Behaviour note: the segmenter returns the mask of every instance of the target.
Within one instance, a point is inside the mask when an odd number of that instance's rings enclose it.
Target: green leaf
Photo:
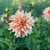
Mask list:
[[[4,29],[0,29],[0,36],[2,36],[4,31]]]

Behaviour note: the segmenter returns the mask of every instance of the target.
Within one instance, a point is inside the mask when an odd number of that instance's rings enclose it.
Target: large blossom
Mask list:
[[[50,7],[49,7],[47,8],[43,11],[43,12],[46,20],[49,21],[50,21]]]
[[[22,34],[23,38],[25,36],[27,36],[27,34],[30,34],[32,30],[32,26],[30,26],[34,23],[33,18],[32,18],[30,13],[26,13],[25,11],[25,14],[23,10],[21,11],[18,10],[15,15],[13,15],[8,19],[12,21],[9,23],[10,27],[9,25],[9,30],[13,29],[12,30],[12,32],[15,32],[15,36],[17,37],[21,37]]]

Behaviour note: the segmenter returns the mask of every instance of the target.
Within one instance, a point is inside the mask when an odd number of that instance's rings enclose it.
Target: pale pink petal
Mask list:
[[[38,18],[34,18],[36,19],[33,19],[33,21],[38,22]]]
[[[3,13],[1,19],[2,22],[4,22],[8,23],[8,21],[4,20],[4,17],[8,17],[6,16],[8,15]]]

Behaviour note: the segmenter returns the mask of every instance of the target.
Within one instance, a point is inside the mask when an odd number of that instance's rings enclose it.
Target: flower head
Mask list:
[[[21,34],[24,38],[25,35],[26,37],[28,33],[29,35],[32,29],[32,25],[31,27],[32,23],[34,23],[33,18],[32,18],[30,13],[26,13],[26,11],[24,14],[24,11],[20,11],[18,10],[15,15],[13,15],[8,19],[12,21],[9,23],[10,27],[9,25],[9,30],[13,29],[12,30],[12,32],[15,32],[15,36],[17,37],[21,37]]]
[[[20,11],[21,10],[25,7],[24,6],[23,4],[22,6],[20,2],[18,7]]]
[[[50,21],[50,7],[49,7],[47,8],[43,11],[43,12],[46,20],[49,21]]]
[[[49,16],[50,12],[50,7],[46,8],[43,12],[44,14],[48,14]]]
[[[35,6],[35,2],[30,3],[32,4],[32,7]]]
[[[6,8],[5,10],[7,13],[8,9],[8,8]]]
[[[1,19],[2,23],[3,22],[9,23],[3,19],[5,18],[3,17],[8,17],[6,16],[8,15],[3,13]]]

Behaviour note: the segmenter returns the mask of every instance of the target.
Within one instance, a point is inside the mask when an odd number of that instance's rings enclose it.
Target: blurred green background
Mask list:
[[[18,7],[17,7],[20,1],[23,5],[24,3],[24,6],[27,6],[29,3],[34,2],[37,4],[34,9],[39,13],[41,13],[44,8],[50,6],[50,0],[0,0],[0,14],[5,13],[5,9],[6,7],[10,7],[13,8],[14,12],[16,11]]]
[[[4,13],[6,13],[5,10],[6,7],[11,8],[13,8],[13,11],[14,15],[17,9],[18,11],[18,5],[20,1],[22,5],[23,3],[24,7],[24,10],[26,10],[26,8],[30,3],[34,2],[37,4],[35,6],[31,7],[29,7],[31,8],[30,13],[31,11],[32,16],[37,17],[38,17],[38,23],[35,23],[35,27],[33,27],[31,34],[28,36],[23,38],[19,38],[17,41],[16,45],[14,45],[12,46],[11,43],[11,36],[9,31],[8,30],[9,26],[5,23],[0,23],[0,50],[4,50],[2,49],[6,50],[10,50],[10,47],[12,47],[16,48],[14,49],[17,50],[50,50],[50,23],[45,20],[42,18],[43,16],[42,17],[43,11],[46,7],[50,7],[50,0],[0,0],[0,15],[2,15]],[[16,36],[15,38],[13,33],[13,37],[12,37],[15,42]],[[1,17],[2,16],[0,16],[0,17]],[[5,37],[4,38],[4,36],[5,36]],[[15,46],[16,47],[14,47],[14,46]],[[28,8],[28,9],[29,9],[29,8]]]

